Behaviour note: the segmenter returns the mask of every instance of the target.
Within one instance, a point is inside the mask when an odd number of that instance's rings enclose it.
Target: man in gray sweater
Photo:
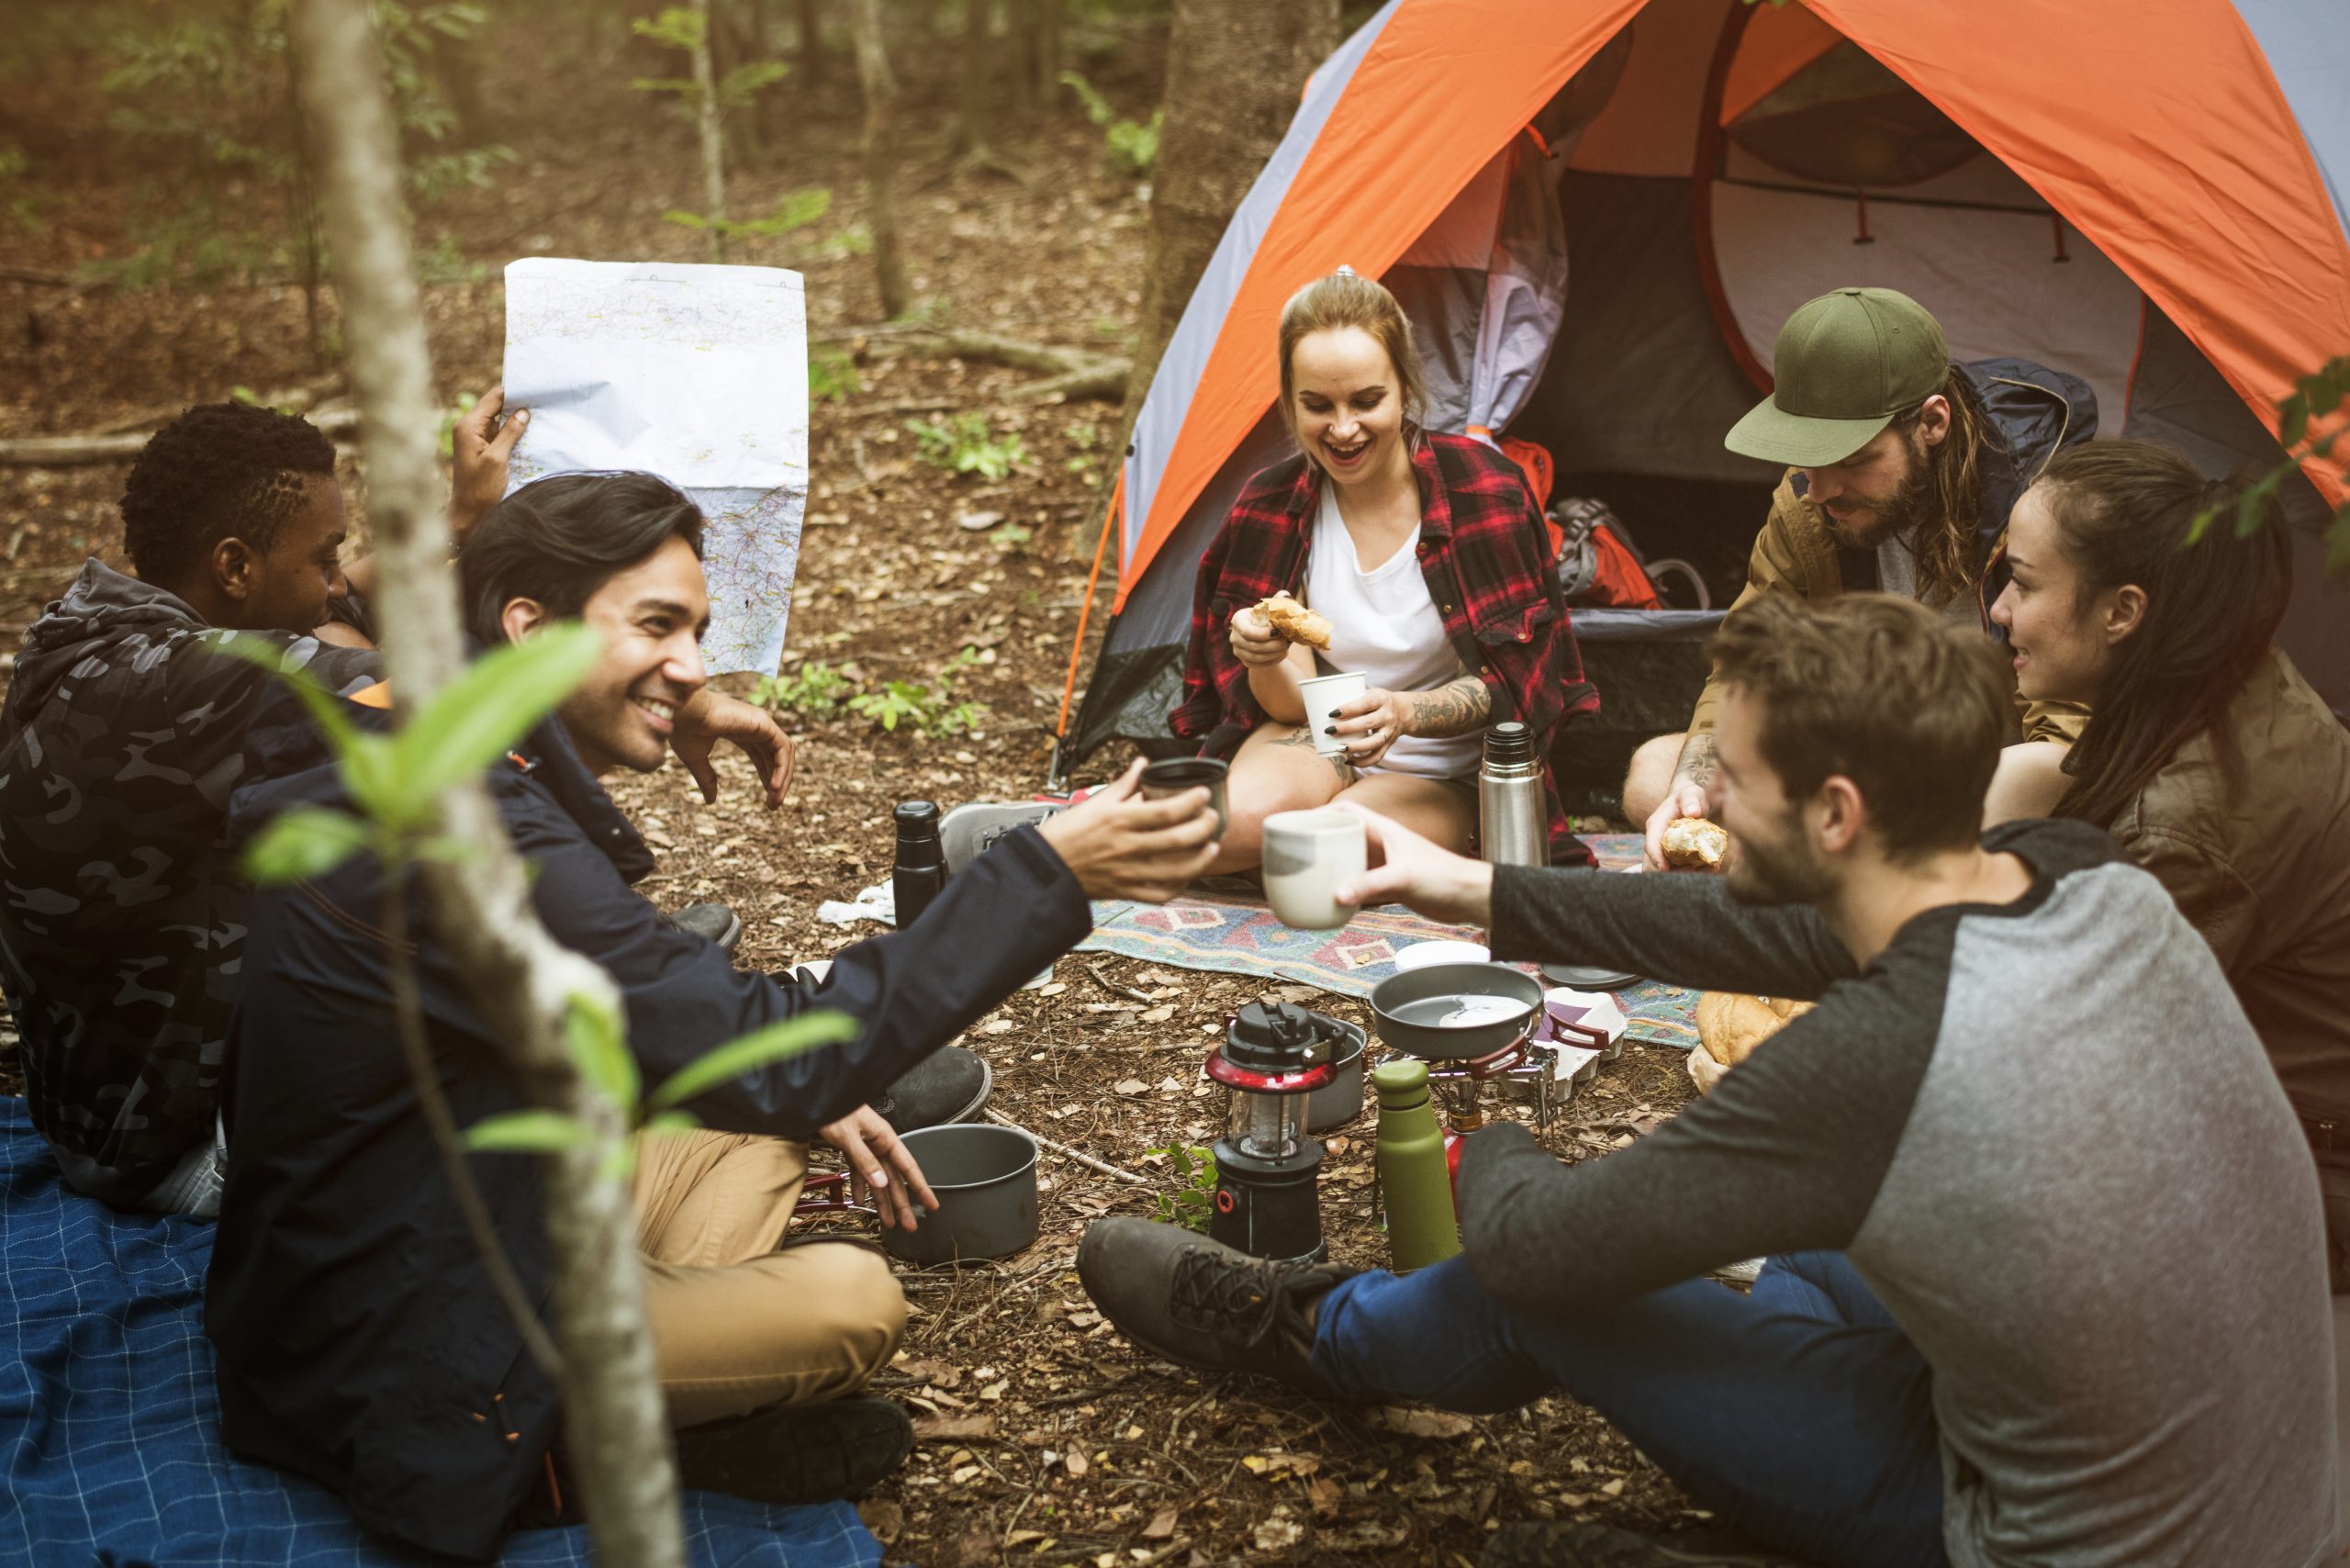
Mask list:
[[[1639,1537],[1574,1522],[1510,1526],[1488,1544],[1487,1564],[1807,1563],[1868,1568],[1952,1563],[1966,1568],[2309,1568],[2333,1552],[2337,1519],[2333,1355],[2320,1200],[2297,1122],[2222,974],[2158,884],[2084,824],[2042,821],[1975,834],[2009,707],[1997,649],[1912,604],[1868,594],[1811,604],[1773,596],[1732,616],[1712,648],[1726,688],[1710,807],[1732,840],[1725,878],[1497,868],[1447,854],[1389,822],[1368,819],[1383,863],[1342,897],[1489,928],[1495,956],[1627,967],[1682,984],[1818,1001],[1672,1123],[1618,1154],[1562,1167],[1511,1125],[1470,1138],[1458,1176],[1463,1256],[1408,1276],[1256,1261],[1172,1227],[1125,1218],[1096,1224],[1079,1255],[1088,1290],[1133,1341],[1158,1355],[1356,1399],[1416,1398],[1470,1412],[1505,1410],[1560,1389],[1601,1411],[1742,1541]],[[1726,1262],[1771,1256],[1748,1296],[1703,1277]]]

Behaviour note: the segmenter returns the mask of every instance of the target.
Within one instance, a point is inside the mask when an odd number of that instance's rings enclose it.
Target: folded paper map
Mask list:
[[[771,268],[528,258],[508,265],[505,393],[508,409],[530,409],[532,423],[513,455],[511,486],[569,471],[633,469],[659,475],[687,492],[709,519],[703,551],[712,621],[702,649],[711,672],[776,671],[780,661],[807,496],[809,415],[804,298],[800,274]]]

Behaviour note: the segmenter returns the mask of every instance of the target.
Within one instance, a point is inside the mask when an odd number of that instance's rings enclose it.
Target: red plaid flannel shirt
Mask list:
[[[1534,731],[1544,771],[1554,862],[1587,863],[1590,854],[1571,834],[1550,771],[1549,751],[1561,719],[1597,711],[1599,697],[1583,677],[1578,648],[1546,554],[1548,534],[1517,466],[1503,454],[1470,438],[1429,433],[1412,455],[1421,495],[1420,566],[1450,641],[1466,668],[1481,677],[1494,695],[1494,722],[1519,718]],[[1266,716],[1248,688],[1246,666],[1230,651],[1227,630],[1233,613],[1281,590],[1301,591],[1322,479],[1322,470],[1301,455],[1258,473],[1241,491],[1226,521],[1203,556],[1197,578],[1181,702],[1169,716],[1173,731],[1222,752]]]

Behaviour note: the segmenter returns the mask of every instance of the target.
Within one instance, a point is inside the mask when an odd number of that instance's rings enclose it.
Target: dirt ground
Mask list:
[[[1041,1241],[1002,1264],[904,1275],[913,1312],[902,1357],[882,1387],[913,1409],[925,1438],[911,1465],[862,1506],[891,1559],[949,1568],[988,1562],[1470,1562],[1498,1521],[1572,1515],[1649,1528],[1683,1520],[1688,1502],[1605,1422],[1563,1398],[1474,1421],[1425,1410],[1339,1407],[1147,1361],[1091,1309],[1071,1267],[1083,1226],[1104,1214],[1148,1214],[1170,1181],[1161,1148],[1212,1140],[1223,1114],[1199,1068],[1229,1013],[1266,988],[1245,980],[1088,955],[1063,959],[1048,987],[1016,996],[964,1040],[994,1064],[997,1110],[1151,1183],[1136,1187],[1048,1156]],[[782,86],[780,158],[734,181],[736,211],[762,212],[793,188],[831,186],[835,205],[813,230],[740,243],[734,260],[803,269],[812,332],[858,354],[861,391],[815,410],[813,482],[788,658],[824,660],[868,690],[891,678],[930,682],[960,649],[977,653],[957,692],[985,706],[968,733],[931,737],[845,715],[791,715],[800,747],[790,801],[776,815],[752,802],[747,767],[730,758],[726,797],[706,809],[677,767],[615,788],[663,857],[644,891],[666,907],[722,898],[746,920],[742,962],[768,966],[825,953],[867,934],[818,924],[815,907],[887,875],[894,801],[1024,795],[1041,781],[1087,574],[1072,542],[1093,515],[1118,410],[1106,401],[1036,408],[1005,402],[1022,372],[887,354],[867,257],[823,254],[822,241],[860,222],[855,89],[842,68],[821,92]],[[504,320],[498,269],[518,254],[701,260],[699,237],[661,219],[696,189],[690,131],[629,92],[627,67],[546,50],[494,50],[492,135],[520,154],[495,187],[425,206],[419,232],[442,257],[425,290],[441,390],[449,398],[497,380]],[[1115,352],[1139,302],[1146,211],[1135,181],[1107,165],[1099,131],[1077,118],[1000,132],[1019,178],[957,166],[946,144],[952,47],[904,53],[901,204],[916,288],[946,320],[1018,337]],[[303,384],[327,368],[308,357],[300,291],[288,286],[75,291],[0,279],[0,437],[149,428],[185,403]],[[89,554],[123,566],[116,510],[123,465],[47,470],[0,466],[0,647],[10,647]],[[0,235],[0,270],[61,273],[127,247],[153,174],[95,158],[54,175],[35,229]],[[1576,1098],[1548,1140],[1571,1159],[1630,1140],[1688,1097],[1678,1053],[1633,1047]],[[976,410],[1024,442],[1028,461],[1003,483],[952,476],[918,460],[909,419]],[[1385,1260],[1370,1219],[1371,1117],[1330,1139],[1321,1188],[1335,1257],[1355,1264]],[[1149,39],[1099,38],[1085,67],[1124,111],[1143,118],[1157,89]],[[60,145],[97,144],[100,107],[64,78],[48,84]],[[1277,993],[1368,1025],[1361,1002],[1286,986]]]

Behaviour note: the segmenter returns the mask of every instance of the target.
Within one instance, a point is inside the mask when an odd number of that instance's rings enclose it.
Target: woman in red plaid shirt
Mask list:
[[[1227,787],[1230,823],[1214,870],[1238,870],[1259,864],[1263,819],[1276,812],[1356,801],[1456,851],[1472,851],[1478,832],[1475,782],[1485,726],[1512,717],[1528,723],[1545,757],[1561,718],[1596,710],[1548,558],[1548,533],[1516,464],[1482,442],[1422,431],[1415,420],[1427,398],[1407,319],[1385,287],[1345,269],[1303,288],[1285,307],[1281,322],[1281,410],[1302,453],[1253,476],[1201,562],[1181,703],[1169,719],[1178,735],[1204,738],[1209,756],[1238,745]],[[1343,756],[1315,752],[1299,682],[1333,671],[1366,675],[1365,695],[1315,720],[1345,744]],[[1285,589],[1332,622],[1331,646],[1320,653],[1283,638],[1255,606]],[[1569,831],[1545,763],[1553,860],[1588,862],[1588,854]]]

